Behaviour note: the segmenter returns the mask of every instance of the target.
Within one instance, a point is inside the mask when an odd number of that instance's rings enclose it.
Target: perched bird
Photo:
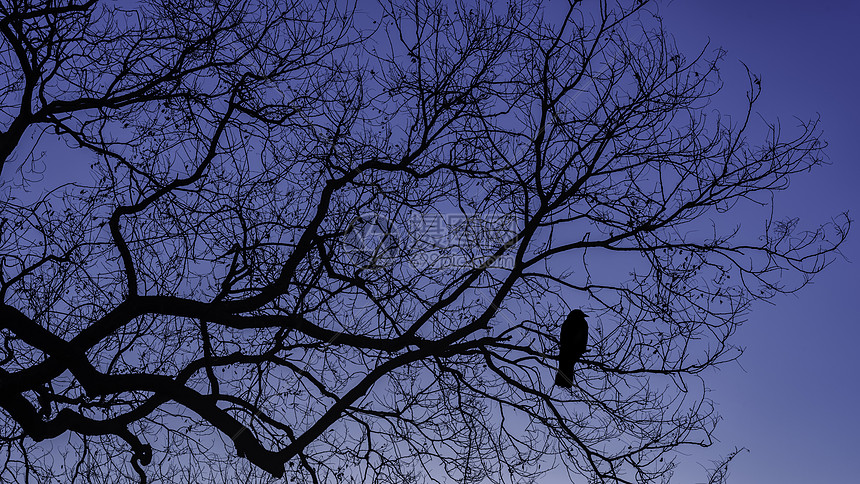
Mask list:
[[[574,365],[586,351],[588,334],[588,325],[585,319],[586,315],[581,310],[577,309],[571,312],[562,325],[559,338],[559,365],[557,374],[555,380],[555,384],[561,387],[570,388],[573,383],[573,375]]]

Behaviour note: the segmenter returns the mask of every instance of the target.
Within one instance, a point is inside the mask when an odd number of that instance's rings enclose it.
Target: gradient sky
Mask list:
[[[856,306],[860,300],[860,236],[856,225],[842,249],[849,262],[837,260],[798,295],[775,298],[773,306],[759,304],[736,335],[736,342],[747,348],[739,364],[729,364],[710,378],[712,394],[724,419],[716,432],[721,441],[705,455],[727,454],[736,444],[751,451],[740,455],[732,464],[730,484],[794,484],[858,482],[857,461],[860,430],[860,358],[856,343],[860,337],[860,316]],[[786,129],[795,126],[793,115],[805,120],[820,114],[830,164],[794,180],[789,190],[776,197],[777,214],[799,216],[802,225],[810,227],[848,209],[854,220],[860,213],[860,159],[857,148],[860,132],[857,112],[860,107],[860,1],[808,1],[676,0],[660,7],[664,22],[682,50],[691,54],[709,40],[713,48],[722,47],[728,52],[722,72],[728,94],[742,97],[747,86],[739,60],[762,78],[763,91],[757,110],[768,120],[778,116]],[[676,474],[675,483],[703,482],[702,468],[692,462],[700,458],[697,450]]]
[[[854,308],[860,301],[860,226],[854,227],[842,251],[847,260],[838,259],[799,294],[775,298],[774,305],[755,305],[747,323],[736,333],[735,342],[747,348],[740,360],[707,377],[723,419],[715,435],[721,440],[713,448],[702,451],[691,449],[672,481],[682,484],[703,482],[705,474],[701,466],[738,446],[750,449],[732,464],[730,484],[796,484],[856,482],[860,427],[860,311]],[[805,120],[820,114],[830,164],[794,180],[789,191],[776,196],[777,214],[800,216],[802,225],[811,228],[846,210],[856,219],[860,214],[860,158],[857,147],[860,136],[860,52],[860,2],[845,0],[800,1],[740,0],[676,0],[660,5],[666,27],[683,51],[693,55],[710,39],[712,50],[720,46],[728,52],[722,70],[728,97],[742,100],[747,86],[740,60],[762,79],[763,92],[757,109],[766,119],[780,118],[785,128],[794,127],[793,115]],[[761,229],[761,219],[744,220],[747,229]]]

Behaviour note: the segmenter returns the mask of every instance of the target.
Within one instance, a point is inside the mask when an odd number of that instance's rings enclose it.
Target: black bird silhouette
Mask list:
[[[557,374],[555,380],[555,384],[561,387],[568,388],[572,387],[574,365],[586,351],[588,334],[588,325],[585,319],[586,315],[581,310],[577,309],[571,312],[562,325],[559,338],[559,365]]]

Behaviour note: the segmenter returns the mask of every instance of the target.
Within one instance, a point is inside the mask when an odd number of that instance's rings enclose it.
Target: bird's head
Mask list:
[[[584,318],[587,316],[586,315],[583,311],[579,309],[574,309],[576,310],[571,311],[569,317],[575,317]]]

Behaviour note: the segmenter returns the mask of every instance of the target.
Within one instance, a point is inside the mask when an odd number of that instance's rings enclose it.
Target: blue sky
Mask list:
[[[850,263],[839,259],[798,295],[775,298],[773,306],[758,304],[736,336],[736,342],[747,348],[739,363],[725,366],[709,380],[723,420],[716,434],[722,440],[705,454],[695,450],[676,475],[676,482],[702,482],[702,468],[693,461],[727,452],[736,445],[750,449],[737,458],[731,469],[731,484],[856,482],[857,437],[860,433],[860,357],[855,343],[860,337],[860,317],[856,308],[860,285],[860,242],[856,226],[842,249]],[[860,2],[838,1],[739,1],[676,0],[660,6],[666,28],[673,33],[681,49],[691,54],[710,39],[712,48],[722,47],[728,52],[722,73],[728,95],[742,98],[746,85],[740,60],[763,79],[763,92],[757,110],[767,119],[779,117],[785,128],[794,127],[793,115],[805,120],[820,114],[830,164],[793,181],[789,191],[776,196],[777,214],[797,216],[809,227],[847,210],[855,220],[860,212],[860,157],[857,150],[860,66]]]
[[[736,336],[735,342],[747,348],[738,364],[729,364],[710,376],[711,395],[724,419],[717,432],[720,442],[705,451],[691,449],[673,480],[681,484],[703,482],[704,471],[700,466],[739,445],[750,449],[732,464],[731,484],[778,484],[840,483],[856,481],[857,437],[860,433],[860,354],[855,346],[860,337],[860,312],[854,308],[860,295],[860,228],[855,227],[842,250],[847,261],[840,259],[816,278],[813,284],[796,295],[776,298],[773,305],[758,304]],[[860,1],[808,1],[676,0],[660,5],[665,24],[683,51],[693,55],[710,39],[712,50],[720,46],[728,51],[722,72],[726,85],[726,99],[742,99],[747,86],[740,60],[763,79],[763,92],[757,109],[766,119],[780,118],[787,129],[795,125],[793,115],[805,120],[820,114],[830,164],[794,180],[790,190],[776,197],[777,214],[798,216],[808,228],[848,210],[855,219],[860,212],[860,156],[856,147],[860,132],[857,111],[860,107]],[[760,229],[761,219],[744,220],[747,229]]]

